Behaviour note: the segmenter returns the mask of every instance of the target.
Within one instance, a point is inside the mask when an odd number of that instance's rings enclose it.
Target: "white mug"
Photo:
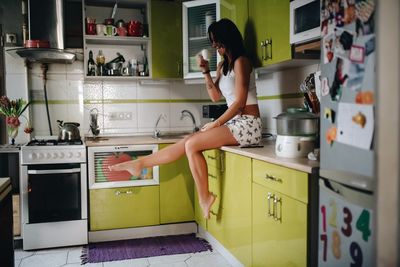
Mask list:
[[[105,32],[104,34],[105,29],[105,25],[101,24],[97,24],[96,27],[96,31],[97,35],[102,36],[104,36]]]

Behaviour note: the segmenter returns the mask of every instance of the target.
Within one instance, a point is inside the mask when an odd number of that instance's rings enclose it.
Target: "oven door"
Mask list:
[[[29,223],[39,223],[76,220],[82,219],[81,174],[81,164],[58,164],[32,165],[28,166],[28,220]]]

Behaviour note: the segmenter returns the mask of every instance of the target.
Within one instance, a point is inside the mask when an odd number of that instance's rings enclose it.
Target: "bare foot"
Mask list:
[[[127,171],[132,175],[136,177],[139,177],[142,171],[142,167],[143,168],[141,163],[139,160],[136,160],[132,161],[128,161],[121,163],[113,165],[110,165],[109,168],[110,171]]]
[[[210,193],[205,201],[200,203],[200,205],[203,211],[203,217],[207,219],[211,218],[210,217],[210,211],[211,207],[215,201],[216,197],[217,196],[211,193]]]

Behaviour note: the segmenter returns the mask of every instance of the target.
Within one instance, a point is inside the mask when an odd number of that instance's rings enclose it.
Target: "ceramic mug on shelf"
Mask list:
[[[89,35],[95,35],[96,33],[96,24],[94,23],[86,23],[86,34]]]
[[[102,36],[104,36],[105,32],[104,34],[105,30],[105,25],[101,24],[97,24],[96,27],[96,31],[97,35]]]
[[[117,34],[117,28],[115,26],[111,25],[106,25],[104,29],[104,34],[107,36],[113,36]]]

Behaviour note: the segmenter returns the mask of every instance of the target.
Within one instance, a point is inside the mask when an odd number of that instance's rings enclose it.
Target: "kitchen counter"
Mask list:
[[[157,144],[176,143],[183,138],[179,136],[171,137],[155,138],[150,135],[138,135],[136,136],[107,136],[97,137],[96,139],[90,138],[85,138],[85,145],[89,147],[100,146],[115,146],[128,145],[149,144]]]
[[[312,173],[313,168],[319,168],[319,161],[312,161],[305,157],[303,158],[296,158],[294,159],[278,157],[275,153],[275,141],[262,141],[263,147],[251,148],[241,148],[238,146],[225,146],[221,147],[222,150],[238,154],[252,158],[260,160],[290,168],[294,169],[308,173]]]
[[[312,173],[312,169],[319,168],[319,161],[312,161],[307,158],[301,158],[293,159],[278,157],[275,153],[275,141],[268,141],[264,140],[262,143],[263,147],[251,148],[241,148],[238,146],[225,146],[221,147],[222,150],[234,153],[275,164],[294,169],[308,173]],[[150,135],[138,135],[136,136],[128,136],[106,137],[98,137],[97,139],[87,138],[85,141],[86,146],[117,146],[126,145],[149,144],[156,144],[175,143],[183,138],[178,136],[173,137],[155,138]]]

